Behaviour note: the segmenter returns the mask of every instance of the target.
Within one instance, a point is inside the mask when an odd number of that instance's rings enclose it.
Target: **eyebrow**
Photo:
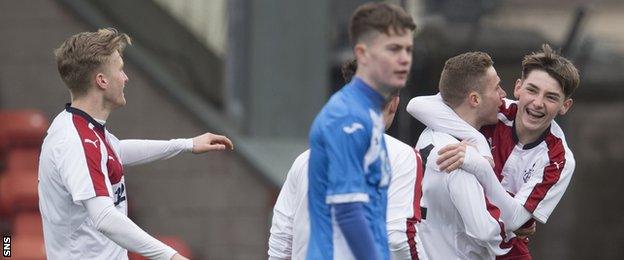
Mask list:
[[[552,92],[550,91],[545,94],[547,95],[556,95],[558,99],[560,97],[562,96],[558,93],[556,92]],[[540,89],[541,88],[536,85],[532,83],[528,83],[528,85],[534,88]]]

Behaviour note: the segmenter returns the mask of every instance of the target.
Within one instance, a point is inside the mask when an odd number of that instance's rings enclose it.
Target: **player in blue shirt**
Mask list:
[[[310,133],[309,188],[308,192],[311,231],[307,259],[390,259],[386,232],[386,213],[387,191],[391,176],[383,133],[384,126],[381,110],[392,93],[404,87],[411,64],[412,54],[413,31],[416,27],[411,17],[399,7],[384,3],[368,3],[359,7],[352,16],[349,27],[349,36],[357,62],[357,70],[354,78],[331,98],[314,120]]]

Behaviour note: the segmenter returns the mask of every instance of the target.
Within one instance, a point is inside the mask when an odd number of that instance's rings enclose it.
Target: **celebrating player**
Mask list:
[[[196,153],[233,148],[229,139],[223,136],[206,133],[191,139],[176,139],[168,141],[140,140],[119,140],[104,127],[111,112],[127,103],[123,92],[128,79],[124,71],[124,63],[121,55],[126,45],[131,43],[130,37],[110,28],[92,32],[84,32],[69,37],[55,52],[59,74],[69,89],[72,103],[66,105],[64,110],[55,118],[47,132],[41,151],[39,170],[39,205],[43,221],[45,248],[48,259],[127,259],[127,249],[152,259],[186,259],[174,250],[147,234],[127,217],[127,206],[123,166],[140,164],[156,160],[169,158],[185,150]]]
[[[386,229],[386,209],[388,184],[390,183],[390,167],[383,134],[384,124],[381,111],[391,94],[405,85],[411,63],[412,36],[415,25],[410,16],[397,6],[384,3],[367,3],[357,8],[350,20],[349,31],[350,39],[357,62],[357,69],[355,77],[331,98],[314,120],[310,133],[309,183],[308,196],[310,219],[310,236],[307,253],[307,259],[389,259],[389,254]]]
[[[574,157],[566,142],[563,132],[553,119],[558,115],[564,115],[572,105],[571,96],[580,83],[578,71],[570,61],[554,52],[548,45],[543,45],[541,51],[525,56],[522,65],[522,78],[517,80],[514,89],[514,95],[519,101],[505,100],[504,104],[500,106],[497,120],[494,124],[483,127],[481,131],[490,143],[495,166],[493,170],[488,167],[475,166],[475,157],[465,147],[455,146],[444,150],[439,161],[440,168],[450,171],[459,166],[472,169],[483,186],[489,199],[499,207],[506,225],[514,227],[522,225],[526,227],[534,226],[534,220],[545,223],[564,193],[571,179],[575,166]],[[458,137],[487,145],[483,136],[460,118],[441,101],[439,96],[415,97],[408,106],[408,112],[429,127],[450,133]],[[497,259],[531,259],[526,239],[513,240],[513,247],[511,252]],[[514,196],[514,200],[508,200],[505,194],[498,191],[499,185]]]
[[[439,149],[449,144],[458,143],[458,139],[447,133],[426,128],[420,136],[416,146],[423,157],[425,171],[422,183],[422,221],[418,224],[419,254],[423,259],[493,259],[495,255],[506,254],[510,246],[506,244],[511,236],[499,220],[499,216],[488,212],[483,189],[473,174],[461,169],[456,170],[451,174],[441,174],[435,164]],[[496,108],[501,105],[505,93],[500,86],[500,81],[489,55],[481,52],[470,52],[453,57],[446,61],[439,83],[439,88],[443,98],[460,118],[476,128],[496,122]]]

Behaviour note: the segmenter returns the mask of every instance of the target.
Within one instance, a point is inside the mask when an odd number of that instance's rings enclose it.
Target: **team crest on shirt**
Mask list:
[[[523,182],[526,183],[530,178],[534,172],[536,164],[535,162],[531,167],[530,169],[524,170],[523,177]]]

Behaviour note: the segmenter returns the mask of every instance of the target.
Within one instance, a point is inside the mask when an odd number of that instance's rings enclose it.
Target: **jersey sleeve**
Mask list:
[[[411,99],[406,109],[408,113],[428,127],[436,131],[447,133],[453,136],[469,142],[476,145],[477,149],[482,156],[492,157],[491,151],[488,143],[484,136],[476,129],[464,121],[449,107],[444,103],[440,94],[430,96],[422,96]]]
[[[479,155],[475,148],[468,146],[466,150],[464,162],[461,168],[468,173],[473,174],[477,179],[483,188],[488,199],[492,203],[500,210],[500,219],[503,221],[506,231],[513,231],[519,228],[531,218],[531,214],[523,207],[523,205],[513,198],[503,187],[496,176],[489,162],[483,157]]]
[[[124,140],[120,141],[120,158],[123,165],[137,165],[170,158],[184,151],[191,151],[193,147],[192,139],[183,139],[161,140],[142,140],[135,139],[131,140]]]
[[[417,155],[413,149],[406,145],[405,148],[391,145],[391,143],[387,142],[387,148],[390,155],[392,149],[398,150],[396,156],[390,158],[390,162],[392,170],[392,179],[390,183],[388,193],[387,216],[387,228],[389,249],[394,259],[413,259],[415,256],[415,225],[416,211],[420,212],[420,206],[417,198],[420,187],[417,183],[417,173],[418,168]]]
[[[366,188],[366,183],[364,165],[364,157],[371,140],[371,130],[363,120],[356,117],[344,117],[334,121],[326,126],[323,131],[328,162],[327,174],[328,178],[328,182],[326,198],[326,203],[331,204],[358,202],[369,202],[369,197]],[[378,143],[383,140],[377,140]]]
[[[503,245],[508,236],[502,223],[489,212],[487,207],[483,189],[474,176],[460,169],[451,173],[446,180],[451,200],[461,216],[467,235],[473,238],[490,251],[497,255],[502,255],[508,252],[510,247]]]
[[[94,134],[80,138],[67,138],[63,144],[58,148],[59,156],[59,164],[57,165],[62,182],[72,196],[72,200],[76,203],[97,196],[110,196],[112,192],[111,184],[108,178],[108,173],[105,164],[106,160],[105,155],[98,137]],[[86,142],[91,140],[99,140],[95,142]],[[80,140],[87,139],[87,141]]]
[[[305,152],[297,158],[291,167],[277,199],[273,212],[272,225],[270,229],[269,248],[268,253],[271,259],[292,259],[292,251],[294,231],[294,221],[295,213],[298,207],[298,201],[303,198],[297,198],[297,194],[306,194],[304,193],[298,193],[297,190],[303,188],[307,172],[309,152]]]
[[[548,161],[539,166],[536,165],[532,174],[529,179],[514,197],[523,204],[527,211],[531,212],[535,219],[542,223],[546,223],[549,217],[565,192],[571,180],[575,167],[575,160],[571,152],[563,147],[561,140],[555,141],[546,140],[549,144]]]

